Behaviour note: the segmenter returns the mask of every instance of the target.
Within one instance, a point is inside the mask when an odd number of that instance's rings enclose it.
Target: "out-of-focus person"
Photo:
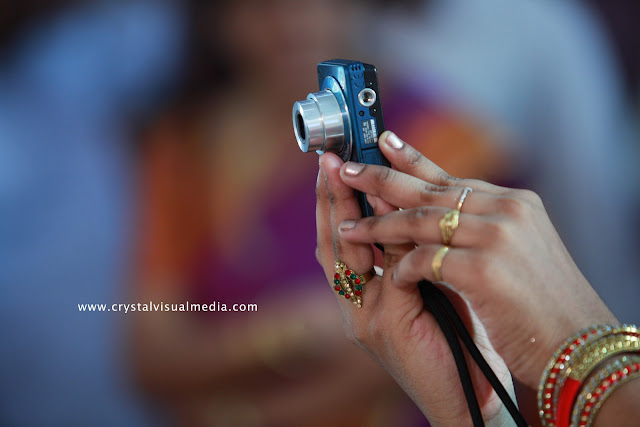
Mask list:
[[[276,1],[272,2],[240,1],[221,4],[194,1],[194,51],[189,86],[149,128],[141,152],[141,262],[135,300],[171,303],[236,304],[257,304],[258,312],[136,313],[136,371],[145,390],[171,410],[178,424],[213,425],[419,425],[423,423],[412,403],[403,396],[387,374],[344,338],[340,314],[323,285],[322,273],[315,260],[314,194],[317,166],[316,155],[303,155],[296,147],[291,124],[291,107],[294,101],[317,89],[316,64],[331,57],[354,55],[348,31],[359,2]]]
[[[130,248],[132,179],[130,119],[143,111],[172,73],[180,30],[175,8],[170,2],[156,1],[106,2],[4,2],[0,7],[0,320],[0,379],[0,425],[141,426],[150,422],[143,400],[133,388],[123,344],[126,326],[116,313],[82,312],[81,304],[109,304],[123,300],[131,258]]]

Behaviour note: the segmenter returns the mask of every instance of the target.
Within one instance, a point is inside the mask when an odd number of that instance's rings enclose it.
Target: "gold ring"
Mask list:
[[[439,226],[441,231],[442,243],[445,245],[450,245],[453,235],[459,224],[459,217],[463,204],[469,193],[473,191],[471,187],[465,187],[458,201],[456,209],[451,209],[443,216],[439,222]]]
[[[454,231],[456,230],[459,224],[459,217],[460,211],[456,209],[451,209],[441,218],[439,222],[439,226],[441,231],[442,243],[445,245],[449,245],[453,236]]]
[[[461,211],[464,202],[469,193],[470,193],[474,190],[470,187],[465,187],[461,195],[456,208],[459,211]]]
[[[362,305],[362,301],[363,285],[374,278],[376,274],[374,269],[362,275],[356,274],[353,270],[348,268],[345,263],[339,260],[336,260],[335,267],[335,272],[333,285],[334,289],[340,296],[344,296],[345,299],[350,300],[360,309]]]
[[[442,246],[435,254],[432,261],[432,269],[436,282],[439,282],[443,280],[441,274],[441,269],[444,257],[449,252],[450,248],[449,246]]]

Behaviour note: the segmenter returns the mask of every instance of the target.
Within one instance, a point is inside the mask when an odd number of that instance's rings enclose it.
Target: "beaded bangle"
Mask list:
[[[559,397],[560,390],[562,390],[571,373],[576,369],[587,370],[586,375],[596,366],[590,364],[591,359],[590,354],[601,347],[600,343],[607,343],[610,341],[602,342],[606,339],[616,341],[616,336],[628,334],[632,334],[636,335],[638,331],[635,327],[626,325],[621,326],[606,326],[600,329],[600,333],[592,335],[586,339],[582,339],[576,346],[573,352],[565,359],[563,368],[559,371],[555,389],[554,400],[557,404]],[[572,378],[576,378],[575,374]]]
[[[640,351],[640,331],[636,327],[627,325],[619,326],[598,325],[581,330],[562,344],[549,361],[543,373],[538,391],[538,405],[540,418],[543,426],[554,427],[561,427],[568,426],[571,416],[571,409],[585,379],[597,366],[608,358],[623,353],[636,352]]]
[[[565,362],[570,360],[572,353],[577,347],[594,338],[598,337],[612,329],[609,325],[598,325],[584,328],[568,339],[562,344],[550,359],[543,373],[538,390],[537,400],[542,426],[555,427],[555,408],[557,401],[557,383],[559,374],[566,368]]]
[[[580,348],[567,364],[569,365],[562,374],[562,381],[558,380],[556,391],[558,395],[555,418],[557,427],[568,426],[573,403],[587,376],[601,363],[606,359],[622,353],[633,352],[640,350],[640,338],[635,328],[624,326],[619,328],[615,328]]]
[[[637,351],[640,347],[640,332],[635,327],[626,326],[615,329],[610,333],[614,336],[603,337],[593,343],[579,356],[577,354],[566,373],[568,378],[583,381],[597,364],[609,357],[614,353],[619,353],[627,351]]]
[[[632,379],[640,377],[640,355],[635,355],[631,356],[625,356],[620,360],[608,364],[597,372],[586,384],[578,396],[571,416],[571,427],[585,427],[591,424],[603,403],[611,394],[616,389]]]

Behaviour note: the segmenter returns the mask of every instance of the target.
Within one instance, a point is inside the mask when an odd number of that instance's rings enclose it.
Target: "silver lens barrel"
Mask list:
[[[309,94],[306,100],[294,102],[292,115],[294,131],[299,147],[303,152],[314,151],[330,151],[338,153],[343,150],[345,139],[345,129],[343,115],[335,95],[329,89]]]

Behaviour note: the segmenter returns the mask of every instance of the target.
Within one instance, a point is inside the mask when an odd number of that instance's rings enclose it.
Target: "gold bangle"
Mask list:
[[[640,377],[640,355],[626,355],[619,360],[609,363],[597,372],[583,387],[580,393],[577,397],[571,414],[570,423],[571,426],[590,426],[602,405],[613,392],[615,390],[625,383],[635,378]]]
[[[538,389],[537,400],[540,419],[543,426],[548,427],[555,425],[557,395],[560,389],[558,382],[562,379],[562,375],[564,371],[568,366],[567,362],[573,357],[573,352],[578,348],[588,342],[599,337],[603,334],[613,329],[611,326],[601,324],[582,329],[568,339],[560,346],[549,360],[542,376]]]
[[[565,373],[566,377],[583,382],[593,369],[605,360],[619,354],[629,352],[636,352],[640,350],[640,337],[631,335],[614,335],[613,337],[603,338],[592,344],[587,352],[579,358],[575,359]]]
[[[638,329],[631,325],[614,326],[602,325],[596,325],[582,330],[570,338],[557,350],[549,361],[543,373],[538,390],[538,405],[540,418],[543,426],[554,426],[559,415],[565,416],[566,404],[570,397],[570,389],[565,390],[565,383],[570,379],[574,385],[582,382],[597,365],[611,356],[617,354],[637,351],[637,346],[640,341],[640,334]],[[562,414],[557,414],[559,401],[562,401]],[[571,413],[566,413],[567,421]]]

